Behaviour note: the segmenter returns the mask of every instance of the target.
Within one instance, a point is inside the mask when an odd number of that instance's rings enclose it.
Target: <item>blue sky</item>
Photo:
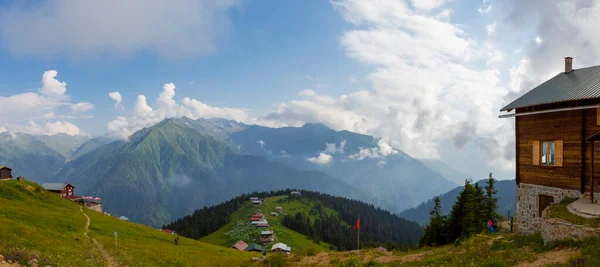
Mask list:
[[[138,94],[145,94],[152,99],[161,91],[163,83],[172,82],[177,86],[177,96],[188,96],[216,106],[244,107],[257,116],[267,112],[276,104],[293,98],[301,90],[318,86],[322,92],[337,94],[354,91],[365,85],[349,82],[352,77],[363,81],[372,66],[360,64],[345,56],[343,47],[339,43],[339,36],[348,26],[328,1],[276,1],[268,3],[264,1],[246,1],[228,11],[231,25],[226,36],[217,42],[217,49],[211,54],[199,57],[176,59],[161,58],[154,53],[140,52],[120,57],[114,57],[85,59],[56,56],[44,58],[28,55],[16,55],[1,49],[0,60],[5,63],[0,66],[0,86],[4,95],[16,94],[26,90],[34,90],[40,86],[40,76],[45,70],[53,69],[58,71],[58,79],[67,82],[68,91],[74,100],[92,102],[96,107],[93,113],[95,118],[91,121],[83,120],[77,124],[84,132],[94,135],[106,132],[106,122],[122,112],[114,109],[113,104],[107,96],[108,92],[118,91],[122,94],[125,106],[132,107]]]
[[[273,127],[299,126],[307,122],[319,122],[338,130],[348,130],[375,136],[415,157],[443,159],[463,172],[486,176],[489,169],[510,178],[514,165],[513,120],[498,120],[498,110],[505,104],[561,70],[563,56],[575,56],[575,68],[598,64],[600,38],[591,33],[597,30],[592,22],[600,12],[599,0],[557,1],[551,5],[541,0],[523,1],[465,0],[338,0],[334,1],[182,0],[176,2],[164,0],[131,0],[119,8],[119,0],[89,1],[60,1],[56,0],[16,1],[0,2],[0,117],[0,131],[18,131],[36,134],[107,135],[122,139],[167,117],[220,117]],[[116,91],[123,97],[120,105],[107,95]]]

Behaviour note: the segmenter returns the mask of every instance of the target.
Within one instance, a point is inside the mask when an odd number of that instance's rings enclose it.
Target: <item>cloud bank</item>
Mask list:
[[[48,120],[72,118],[76,116],[89,116],[84,113],[91,110],[95,107],[89,102],[70,103],[70,95],[67,94],[67,82],[57,80],[58,72],[54,70],[48,70],[43,73],[41,81],[42,87],[38,88],[36,92],[29,92],[8,96],[0,96],[0,115],[3,119],[0,123],[0,127],[5,131],[15,131],[33,134],[53,135],[59,133],[63,133],[71,135],[84,134],[77,126],[66,120],[50,121]],[[66,111],[64,107],[69,107]],[[23,122],[29,122],[24,125]]]
[[[109,135],[116,138],[126,139],[135,132],[145,127],[151,126],[161,121],[166,118],[188,117],[193,119],[202,118],[223,118],[235,120],[241,122],[245,122],[250,119],[246,111],[241,109],[213,107],[195,99],[184,97],[179,105],[175,99],[175,92],[176,86],[172,83],[165,83],[163,89],[156,100],[154,108],[149,105],[145,95],[138,95],[133,108],[133,113],[130,117],[120,116],[109,122],[107,126],[109,131]]]
[[[234,0],[180,0],[176,1],[162,0],[127,0],[125,5],[122,0],[105,0],[101,1],[85,0],[76,1],[48,0],[25,4],[19,1],[0,11],[0,33],[2,45],[9,51],[18,55],[31,55],[45,57],[53,57],[59,55],[81,58],[96,57],[107,55],[116,56],[128,56],[143,52],[150,52],[166,58],[186,58],[204,55],[215,51],[215,43],[227,34],[229,26],[228,10],[236,6],[238,1]]]

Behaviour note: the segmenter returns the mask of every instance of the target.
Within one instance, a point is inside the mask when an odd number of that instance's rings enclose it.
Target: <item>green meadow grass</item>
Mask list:
[[[24,264],[33,257],[37,258],[41,266],[47,265],[58,266],[103,266],[105,263],[98,250],[83,234],[86,220],[77,204],[63,199],[56,195],[47,192],[37,184],[26,181],[0,181],[0,252],[7,260],[19,257],[17,261]],[[138,224],[124,221],[84,208],[91,220],[89,236],[97,239],[120,266],[236,266],[249,263],[251,257],[256,255],[185,238],[181,238],[177,247],[172,240],[176,237],[155,229]],[[114,247],[114,231],[118,232],[118,248]]]
[[[37,184],[25,181],[0,181],[0,253],[7,259],[15,260],[24,264],[33,257],[37,258],[40,265],[73,266],[103,266],[103,261],[95,247],[83,234],[84,227],[86,220],[79,210],[78,205],[47,192]]]
[[[568,211],[567,206],[578,199],[572,198],[566,198],[559,203],[554,204],[550,206],[548,214],[549,217],[554,218],[561,219],[569,222],[575,224],[584,225],[592,227],[600,227],[600,218],[586,218],[578,216]]]
[[[277,218],[269,213],[275,212],[275,207],[283,207],[283,214],[301,212],[308,214],[317,203],[295,199],[288,201],[288,196],[277,196],[268,198],[259,206],[254,206],[248,201],[243,203],[242,207],[231,215],[231,222],[211,234],[200,239],[200,241],[228,247],[238,241],[231,238],[226,235],[239,221],[250,223],[250,218],[257,210],[261,210],[269,222],[270,226],[267,230],[273,230],[276,235],[276,243],[281,242],[286,244],[292,248],[292,253],[297,254],[304,254],[308,252],[321,252],[330,250],[330,244],[323,242],[316,243],[309,239],[305,236],[282,225],[283,216],[281,213]],[[330,209],[324,209],[329,213],[335,213],[335,211]],[[258,240],[244,240],[247,242],[254,242],[259,243]]]

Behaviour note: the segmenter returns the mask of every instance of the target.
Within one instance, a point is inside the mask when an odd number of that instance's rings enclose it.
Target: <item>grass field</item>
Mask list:
[[[559,203],[554,204],[550,206],[548,215],[552,218],[555,218],[564,220],[574,224],[584,225],[592,227],[600,227],[600,218],[586,218],[578,216],[568,211],[567,206],[577,199],[571,198],[566,198]]]
[[[200,241],[228,247],[239,241],[226,235],[239,221],[250,223],[250,218],[257,210],[261,210],[264,214],[270,225],[269,230],[273,230],[276,235],[276,242],[282,242],[292,247],[293,254],[305,254],[310,251],[315,252],[330,251],[330,245],[323,242],[316,243],[299,233],[282,226],[283,214],[289,213],[303,212],[308,214],[317,203],[297,199],[290,201],[287,196],[278,196],[268,198],[259,206],[254,206],[249,202],[244,203],[240,209],[231,215],[231,222],[213,233],[200,239]],[[283,213],[277,217],[270,215],[278,206],[283,208]],[[329,213],[337,213],[332,209],[324,209]],[[243,240],[247,242],[259,242],[256,240]]]
[[[526,236],[521,236],[511,233],[499,233],[491,234],[487,233],[474,236],[458,244],[452,244],[440,247],[424,247],[418,250],[406,251],[379,252],[372,250],[321,253],[310,257],[289,256],[284,264],[302,266],[398,266],[419,267],[423,266],[436,267],[491,266],[495,267],[514,266],[545,266],[550,267],[585,266],[600,266],[600,240],[590,240],[578,242],[560,242],[544,245],[540,235]]]
[[[77,204],[63,199],[56,195],[47,192],[37,184],[25,181],[0,181],[0,253],[6,259],[24,264],[32,258],[36,258],[41,266],[49,265],[56,266],[105,266],[105,261],[100,254],[98,248],[83,235],[86,219],[79,209]],[[174,236],[162,232],[142,225],[124,221],[84,208],[91,220],[89,236],[97,239],[119,266],[125,265],[134,266],[238,266],[244,263],[248,263],[254,254],[221,247],[181,237],[179,245],[175,246],[173,242]],[[114,231],[118,232],[118,248],[114,247]]]

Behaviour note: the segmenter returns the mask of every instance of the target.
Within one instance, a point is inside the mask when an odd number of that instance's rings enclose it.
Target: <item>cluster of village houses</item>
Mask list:
[[[260,209],[256,213],[251,216],[250,219],[251,224],[259,228],[264,228],[265,230],[261,232],[260,243],[261,241],[262,245],[254,243],[248,244],[241,240],[232,246],[232,248],[237,249],[241,251],[258,252],[266,252],[265,246],[272,244],[271,250],[272,252],[291,253],[291,247],[281,242],[274,244],[276,239],[275,234],[273,230],[266,230],[270,227],[269,223]],[[276,217],[283,213],[283,207],[276,207],[274,211],[270,213],[271,216]],[[250,200],[254,206],[260,206],[264,201],[256,197],[251,197]],[[302,194],[298,191],[292,191],[290,196],[299,196]]]

